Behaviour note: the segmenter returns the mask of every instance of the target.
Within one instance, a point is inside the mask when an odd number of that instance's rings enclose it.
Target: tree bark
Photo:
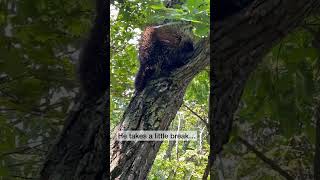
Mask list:
[[[104,179],[108,179],[108,171],[107,166],[109,162],[106,151],[109,137],[107,135],[108,126],[107,118],[109,118],[109,114],[106,110],[107,104],[109,101],[109,94],[107,93],[96,101],[75,103],[74,110],[70,114],[66,120],[67,124],[65,126],[63,131],[55,145],[50,150],[41,172],[41,180],[81,180],[94,179],[99,180]]]
[[[167,77],[162,77],[150,81],[142,92],[135,94],[124,114],[120,124],[115,129],[114,134],[121,130],[167,130],[171,122],[174,118],[183,101],[184,94],[188,85],[195,75],[209,65],[209,40],[207,39],[201,41],[196,45],[194,53],[189,62],[182,67],[175,70]],[[140,141],[136,142],[130,141],[117,141],[114,135],[111,144],[111,179],[146,179],[148,173],[152,165],[161,144],[159,141],[152,141],[146,142]]]
[[[220,22],[213,22],[213,31],[211,31],[211,36],[212,58],[210,67],[211,71],[210,78],[211,83],[210,88],[210,107],[209,111],[210,133],[210,141],[211,153],[209,162],[211,167],[213,167],[215,156],[220,153],[224,144],[228,142],[229,137],[232,126],[233,116],[238,107],[239,102],[247,80],[252,72],[254,71],[265,55],[269,52],[271,48],[289,33],[301,24],[301,23],[312,11],[319,10],[320,1],[316,0],[301,0],[297,1],[289,0],[271,0],[267,1],[257,0],[245,10],[235,15]],[[213,173],[213,168],[211,168],[211,173]]]

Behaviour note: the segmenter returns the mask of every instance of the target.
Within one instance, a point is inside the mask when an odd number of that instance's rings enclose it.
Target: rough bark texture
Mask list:
[[[174,70],[170,76],[155,79],[146,84],[145,89],[140,93],[136,93],[125,112],[121,122],[115,130],[114,134],[120,130],[167,130],[171,122],[175,116],[182,103],[185,91],[192,78],[207,66],[209,65],[209,40],[203,40],[196,45],[194,54],[189,63],[178,69]],[[114,137],[111,144],[111,179],[146,179],[148,173],[159,149],[162,142],[149,142],[117,141]]]
[[[210,157],[211,168],[216,155],[222,150],[222,146],[228,141],[232,124],[233,116],[237,108],[246,82],[249,76],[256,68],[263,58],[275,44],[293,30],[314,10],[319,10],[320,0],[301,0],[297,1],[291,0],[257,0],[242,12],[221,22],[214,23],[214,28],[211,35],[212,45],[211,72],[210,81],[211,79],[210,94],[210,111],[209,115],[210,121],[210,143],[212,153]]]
[[[74,106],[72,110],[66,119],[63,130],[58,139],[49,152],[40,174],[42,180],[94,180],[109,179],[108,174],[108,160],[107,153],[109,137],[106,135],[109,130],[109,87],[107,86],[109,79],[109,71],[107,58],[109,50],[107,22],[108,14],[108,5],[106,0],[97,0],[97,16],[89,38],[87,44],[83,49],[80,59],[80,63],[91,63],[91,66],[87,68],[82,68],[81,76],[83,85],[86,87],[82,89],[82,94]],[[96,78],[105,82],[101,82],[91,81],[92,84],[87,84],[95,77],[86,77],[89,75],[96,74],[97,70],[96,67],[99,67],[99,76],[105,76]],[[92,85],[96,85],[93,92],[88,88]]]

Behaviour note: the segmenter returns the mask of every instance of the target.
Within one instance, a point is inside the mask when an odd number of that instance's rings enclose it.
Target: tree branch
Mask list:
[[[280,175],[284,177],[288,180],[294,180],[294,178],[289,174],[285,171],[272,160],[265,156],[263,153],[259,151],[252,145],[247,141],[241,137],[239,135],[238,137],[239,141],[243,144],[251,151],[255,153],[257,157],[259,157],[262,161],[270,166],[273,170],[277,171]]]
[[[192,110],[191,108],[184,104],[182,105],[184,106],[193,114],[197,117],[204,123],[207,128],[208,129],[209,129],[209,125],[208,122],[197,113]]]

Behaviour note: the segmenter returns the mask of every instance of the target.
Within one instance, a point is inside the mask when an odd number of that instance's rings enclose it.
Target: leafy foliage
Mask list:
[[[53,142],[60,131],[65,117],[72,104],[73,97],[78,90],[74,65],[78,55],[81,42],[79,40],[85,36],[91,26],[91,22],[93,18],[93,5],[91,1],[77,1],[71,0],[47,1],[41,0],[23,1],[7,0],[0,2],[0,69],[0,147],[0,179],[36,178],[49,146]]]

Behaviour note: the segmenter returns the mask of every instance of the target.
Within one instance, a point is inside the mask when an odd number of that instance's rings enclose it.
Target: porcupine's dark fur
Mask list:
[[[135,81],[135,89],[139,92],[143,90],[147,82],[154,76],[170,72],[172,70],[182,66],[186,63],[186,60],[190,54],[194,49],[192,39],[184,31],[180,30],[176,27],[167,26],[161,27],[151,27],[146,28],[142,34],[140,41],[139,48],[139,55],[140,67],[136,76]]]

